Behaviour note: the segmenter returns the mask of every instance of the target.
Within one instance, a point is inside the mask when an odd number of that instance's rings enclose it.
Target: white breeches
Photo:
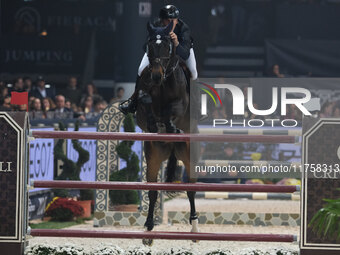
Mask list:
[[[194,51],[192,47],[190,50],[190,54],[188,59],[185,62],[191,73],[191,77],[194,81],[195,80],[199,77],[198,76],[196,65],[196,61]]]
[[[196,80],[198,76],[197,70],[196,67],[196,62],[195,55],[193,49],[194,48],[191,48],[189,57],[185,62],[190,71],[192,76],[191,78],[194,80]],[[140,76],[142,72],[149,64],[149,60],[146,53],[145,53],[138,69],[138,75]]]

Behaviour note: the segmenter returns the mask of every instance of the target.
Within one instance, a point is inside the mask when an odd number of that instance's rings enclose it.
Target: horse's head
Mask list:
[[[150,23],[148,23],[149,39],[147,45],[147,54],[149,59],[151,72],[151,77],[155,84],[161,84],[164,79],[172,56],[174,56],[174,50],[175,52],[174,46],[169,34],[173,26],[173,21],[168,26],[164,27],[155,27]]]

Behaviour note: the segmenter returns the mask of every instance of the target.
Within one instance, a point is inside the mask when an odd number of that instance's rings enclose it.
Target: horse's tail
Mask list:
[[[175,174],[177,166],[177,159],[175,155],[174,150],[172,150],[171,154],[168,160],[166,170],[166,182],[173,182],[175,179]]]

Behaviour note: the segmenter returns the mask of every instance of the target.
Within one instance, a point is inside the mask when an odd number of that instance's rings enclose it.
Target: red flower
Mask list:
[[[46,211],[46,215],[56,219],[63,219],[62,215],[61,215],[63,211],[65,214],[65,218],[64,220],[82,215],[84,211],[82,207],[75,201],[71,199],[67,198],[57,198],[50,204]]]

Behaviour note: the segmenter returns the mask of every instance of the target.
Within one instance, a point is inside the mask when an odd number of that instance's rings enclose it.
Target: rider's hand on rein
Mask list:
[[[169,34],[173,42],[175,47],[176,47],[180,44],[179,43],[177,36],[174,32],[170,32]]]

